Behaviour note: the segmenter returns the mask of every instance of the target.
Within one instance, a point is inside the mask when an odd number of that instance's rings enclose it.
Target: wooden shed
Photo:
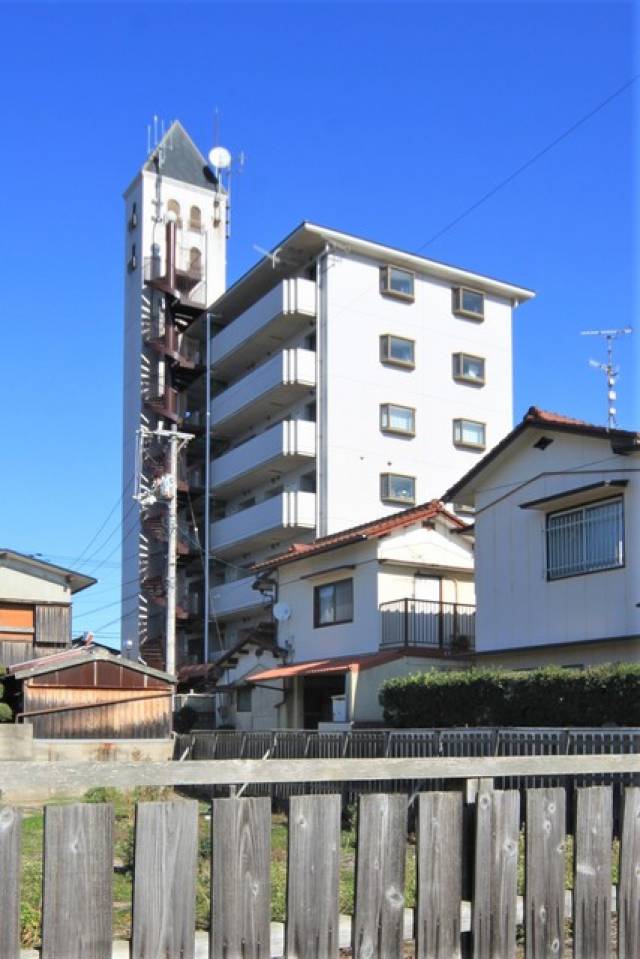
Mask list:
[[[170,737],[172,729],[172,700],[176,681],[170,676],[97,645],[83,645],[49,656],[14,665],[7,671],[13,679],[20,708],[17,720],[32,723],[34,737],[41,739],[161,739]]]

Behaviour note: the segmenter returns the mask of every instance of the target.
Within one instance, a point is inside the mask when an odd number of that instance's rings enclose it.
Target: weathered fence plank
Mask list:
[[[212,885],[210,959],[242,957],[246,959],[268,959],[270,954],[270,861],[271,803],[269,798],[214,799],[212,814]]]
[[[132,945],[131,959],[155,959],[166,956],[190,959],[195,955],[195,889],[198,848],[198,804],[191,800],[139,803],[136,810]]]
[[[20,952],[20,861],[21,839],[21,817],[19,811],[10,807],[0,808],[0,959],[18,959]]]
[[[295,796],[290,800],[286,948],[286,959],[333,959],[338,955],[339,941],[339,913],[338,904],[339,882],[340,832],[341,799],[338,794],[319,796]]]
[[[618,959],[636,959],[640,954],[640,787],[628,787],[624,794],[623,821],[621,839],[618,898]]]
[[[407,797],[403,795],[375,794],[360,797],[358,816],[358,838],[357,843],[355,912],[352,935],[352,948],[354,959],[385,959],[390,956],[401,956],[403,939],[405,869],[406,857],[408,809]]]
[[[527,790],[526,823],[526,874],[525,891],[526,959],[562,959],[564,944],[565,870],[566,839],[565,834],[565,790],[561,788],[541,788]]]
[[[612,789],[607,786],[578,788],[575,833],[574,931],[574,956],[578,959],[607,959],[610,955],[611,913],[612,817]]]
[[[472,915],[473,949],[474,959],[514,959],[516,947],[517,871],[519,832],[519,793],[515,791],[489,791],[481,789],[477,798],[476,852],[474,880],[474,895]]]
[[[419,798],[418,827],[416,850],[416,912],[415,917],[416,959],[459,959],[461,953],[460,914],[462,878],[463,794],[459,792],[422,793]]]
[[[43,882],[42,959],[111,959],[112,947],[113,810],[110,804],[78,804],[45,806],[44,835],[44,878]]]
[[[439,758],[387,758],[382,764],[379,759],[328,759],[198,760],[187,762],[137,762],[3,761],[0,765],[0,788],[42,787],[46,789],[74,789],[79,787],[100,786],[127,788],[134,786],[209,785],[225,785],[243,783],[305,783],[409,779],[416,780],[551,776],[640,774],[640,754],[593,754],[587,755],[537,756],[503,756]]]

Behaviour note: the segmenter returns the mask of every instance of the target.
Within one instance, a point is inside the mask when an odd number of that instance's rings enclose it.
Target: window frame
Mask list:
[[[252,712],[252,708],[253,688],[249,685],[245,685],[236,687],[236,713],[248,713]],[[243,705],[240,704],[240,693],[248,694],[249,702],[249,706]]]
[[[416,505],[416,477],[408,474],[400,474],[388,472],[380,474],[380,497],[382,502],[387,503],[396,504],[409,507]],[[389,481],[390,477],[397,477],[401,479],[406,479],[411,480],[413,487],[413,498],[408,498],[396,497],[385,491],[385,481],[389,490]]]
[[[453,443],[456,448],[467,449],[481,451],[487,449],[486,422],[472,420],[465,417],[453,418],[452,424],[453,428]],[[460,426],[461,439],[456,439],[456,425],[466,423],[482,427],[484,439],[483,443],[476,443],[465,441],[462,437],[462,426]]]
[[[380,431],[383,433],[412,438],[416,436],[416,428],[415,424],[416,416],[416,408],[405,406],[395,403],[381,403],[379,409],[379,413]],[[385,426],[383,420],[386,412],[387,421],[390,419],[389,414],[390,408],[410,412],[412,420],[412,426],[410,430],[405,430],[396,428],[390,425]]]
[[[624,496],[622,495],[608,497],[598,500],[588,502],[563,509],[556,509],[545,514],[544,536],[545,542],[545,576],[548,583],[598,573],[609,572],[626,568],[626,540]],[[549,520],[560,515],[565,515],[579,512],[583,514],[588,511],[606,504],[618,502],[620,506],[621,541],[619,545],[621,559],[616,564],[552,575],[549,569]]]
[[[352,576],[336,580],[315,585],[313,589],[313,629],[323,628],[350,623],[354,621],[354,610],[355,606],[354,601],[354,580]],[[351,587],[351,614],[348,618],[340,619],[335,619],[329,622],[320,622],[320,590],[325,589],[328,587],[334,588],[344,583],[349,583]],[[334,607],[337,605],[334,597]]]
[[[455,316],[461,317],[479,322],[483,322],[485,318],[485,295],[484,291],[468,286],[460,286],[452,288],[452,311]],[[464,308],[464,292],[477,294],[482,297],[482,312],[478,313]]]
[[[387,264],[380,267],[380,291],[381,295],[399,299],[405,302],[415,302],[415,280],[416,276],[415,272],[404,268]],[[401,291],[393,289],[391,285],[391,271],[395,270],[405,274],[411,278],[411,293],[405,293]]]
[[[395,366],[404,369],[411,370],[415,369],[415,345],[416,341],[407,337],[400,336],[396,334],[387,333],[381,334],[379,339],[380,345],[380,362],[385,365]],[[413,359],[409,361],[396,358],[390,355],[390,342],[392,339],[399,340],[411,344]]]
[[[452,354],[452,364],[453,368],[452,372],[453,378],[456,382],[460,382],[471,385],[482,386],[486,385],[486,358],[462,351],[457,353]],[[469,376],[463,372],[464,362],[465,358],[478,361],[482,363],[482,377],[480,378]]]

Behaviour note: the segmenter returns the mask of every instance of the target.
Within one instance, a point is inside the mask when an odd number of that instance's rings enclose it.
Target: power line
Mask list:
[[[134,481],[134,477],[132,477],[122,491],[118,499],[110,511],[102,524],[78,557],[77,559],[73,560],[72,566],[74,566],[81,561],[87,552],[99,536],[107,524],[113,514],[119,507],[127,491]]]
[[[420,252],[460,222],[550,151],[635,83],[640,77],[639,72],[608,96],[566,129],[558,136],[537,152],[513,172],[488,191],[478,200],[442,228],[416,250]]]

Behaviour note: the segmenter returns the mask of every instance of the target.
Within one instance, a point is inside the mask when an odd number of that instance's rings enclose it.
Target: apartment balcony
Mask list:
[[[253,549],[266,544],[273,540],[291,539],[304,530],[313,530],[315,526],[315,493],[299,491],[285,491],[241,511],[218,520],[211,525],[211,550],[216,555],[228,555]]]
[[[212,401],[211,410],[212,427],[220,435],[231,435],[249,428],[254,424],[270,415],[275,416],[285,407],[309,394],[316,384],[315,351],[295,348],[282,351],[229,387]]]
[[[463,653],[473,650],[475,645],[475,606],[469,605],[404,598],[381,604],[379,608],[381,619],[381,649],[406,648],[414,648],[440,650],[451,653]]]
[[[212,587],[210,592],[212,612],[219,618],[226,617],[230,618],[236,615],[246,615],[264,608],[270,604],[271,599],[251,587],[255,581],[255,575]]]
[[[237,376],[248,366],[306,328],[316,313],[316,287],[313,281],[300,278],[285,279],[215,336],[212,342],[212,368],[215,376],[225,381]]]
[[[256,486],[266,481],[275,474],[284,473],[314,459],[316,448],[316,423],[302,420],[285,420],[229,451],[211,463],[212,488],[218,496],[230,497],[247,488]]]

